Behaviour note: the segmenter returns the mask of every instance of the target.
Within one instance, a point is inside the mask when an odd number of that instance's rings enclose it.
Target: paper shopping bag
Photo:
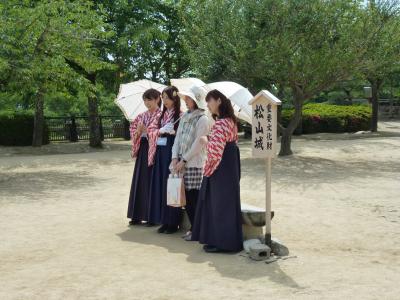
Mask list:
[[[167,184],[167,204],[168,206],[177,207],[181,207],[186,206],[186,201],[184,183],[184,179],[176,175],[170,174]]]

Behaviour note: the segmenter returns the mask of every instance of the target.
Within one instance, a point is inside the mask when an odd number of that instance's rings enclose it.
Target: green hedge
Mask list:
[[[371,108],[364,105],[355,105],[347,106],[312,103],[304,105],[303,109],[302,128],[302,133],[306,134],[311,133],[328,132],[332,133],[353,132],[370,129],[371,115]],[[284,109],[282,112],[282,120],[283,126],[287,126],[294,111],[293,109]]]
[[[34,117],[32,112],[10,112],[6,111],[4,112],[0,112],[0,145],[13,146],[27,146],[32,145],[33,131],[34,121]],[[49,139],[48,129],[45,125],[43,136],[43,144],[49,144]]]

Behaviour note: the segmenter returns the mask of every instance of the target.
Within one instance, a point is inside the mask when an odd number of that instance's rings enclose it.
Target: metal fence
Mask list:
[[[88,140],[90,133],[89,117],[71,117],[47,117],[45,118],[48,130],[50,141],[69,141]],[[100,129],[102,140],[114,138],[123,138],[127,140],[130,138],[129,133],[129,123],[123,116],[99,116]]]

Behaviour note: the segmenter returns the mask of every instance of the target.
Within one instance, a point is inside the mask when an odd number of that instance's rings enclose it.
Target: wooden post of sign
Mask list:
[[[270,157],[266,159],[266,218],[265,216],[266,223],[265,240],[265,244],[271,247],[271,199],[271,168],[272,160]]]
[[[265,239],[265,244],[271,247],[271,185],[271,180],[272,158],[276,158],[277,146],[277,107],[282,102],[267,90],[263,90],[257,94],[249,103],[252,107],[252,151],[253,157],[262,158],[266,159],[266,207],[265,211],[266,215],[265,218],[266,222]]]

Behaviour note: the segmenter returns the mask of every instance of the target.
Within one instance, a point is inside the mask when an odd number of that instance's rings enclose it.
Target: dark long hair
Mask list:
[[[158,104],[159,107],[161,107],[161,102],[160,98],[161,94],[158,90],[152,88],[147,90],[143,93],[142,99],[143,97],[143,101],[144,99],[159,100],[157,104]]]
[[[162,93],[165,93],[168,97],[169,99],[173,100],[174,104],[174,113],[173,120],[174,122],[180,118],[180,111],[181,103],[180,98],[177,93],[179,92],[178,88],[174,86],[170,86],[166,88],[165,88]],[[164,105],[161,116],[159,120],[159,129],[161,126],[161,121],[167,109]],[[176,131],[179,125],[179,121],[174,124],[174,130]]]
[[[221,119],[226,118],[231,118],[237,126],[238,121],[234,113],[234,109],[233,108],[230,100],[223,94],[219,91],[215,89],[211,91],[206,95],[206,102],[209,102],[211,98],[215,99],[216,100],[220,99],[221,103],[219,107],[219,116],[213,114],[213,117],[215,121],[217,119],[217,117]]]

